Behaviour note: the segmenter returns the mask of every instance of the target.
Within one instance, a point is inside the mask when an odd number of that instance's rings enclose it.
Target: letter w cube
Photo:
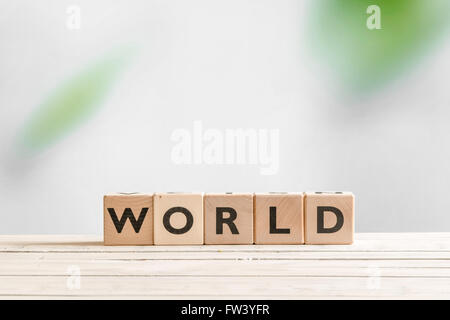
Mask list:
[[[104,195],[104,245],[153,245],[153,194],[126,193]]]

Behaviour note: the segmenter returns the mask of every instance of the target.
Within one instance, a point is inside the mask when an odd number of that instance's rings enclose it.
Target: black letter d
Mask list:
[[[334,233],[338,231],[342,228],[344,222],[344,218],[342,213],[339,209],[335,207],[323,206],[318,206],[317,209],[317,233]],[[330,228],[325,228],[324,225],[324,213],[326,212],[331,212],[335,214],[337,219],[336,225]]]

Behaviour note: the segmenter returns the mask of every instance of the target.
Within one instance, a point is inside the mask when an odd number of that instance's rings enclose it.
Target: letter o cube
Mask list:
[[[199,245],[203,244],[203,197],[201,193],[196,194],[192,193],[156,193],[154,197],[154,241],[155,245]]]

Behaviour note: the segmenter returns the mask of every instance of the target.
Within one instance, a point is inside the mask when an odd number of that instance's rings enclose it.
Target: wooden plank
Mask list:
[[[387,299],[450,298],[450,233],[415,234],[357,234],[355,244],[350,246],[312,246],[294,245],[272,246],[163,246],[107,247],[103,245],[99,236],[33,236],[0,236],[0,298],[8,299],[37,298],[105,298],[168,298],[172,299],[195,298],[221,298],[236,299],[267,298],[300,299],[323,298],[329,299],[344,298],[380,298]],[[74,268],[80,271],[80,289],[70,289],[66,283],[71,280],[70,271]]]
[[[232,252],[126,252],[63,252],[57,253],[53,252],[47,253],[32,252],[28,253],[0,253],[0,263],[11,259],[40,261],[45,260],[66,260],[70,259],[85,260],[131,261],[140,260],[170,260],[174,261],[197,260],[233,260],[237,261],[242,260],[340,260],[371,260],[375,261],[382,260],[438,260],[436,261],[450,260],[450,252],[244,252],[234,251]]]
[[[372,262],[363,260],[355,261],[332,261],[272,260],[268,261],[258,260],[227,261],[203,260],[189,260],[174,263],[170,260],[144,261],[91,261],[69,260],[43,260],[36,263],[30,263],[19,260],[3,261],[0,266],[0,276],[10,276],[14,275],[21,276],[65,276],[69,275],[70,268],[77,268],[83,276],[124,276],[128,275],[139,276],[264,276],[280,277],[301,276],[360,277],[413,277],[450,278],[450,262],[443,266],[438,266],[432,261],[416,261],[412,263],[408,261],[395,261],[383,260],[376,264]]]
[[[61,236],[55,235],[25,236],[0,236],[0,252],[231,252],[235,251],[244,252],[280,252],[324,252],[328,251],[337,252],[372,252],[376,251],[387,252],[412,252],[429,251],[450,252],[450,234],[381,234],[377,235],[363,234],[356,234],[354,245],[233,245],[213,246],[209,245],[197,246],[103,246],[101,236]]]
[[[14,296],[19,295],[36,296],[43,295],[68,296],[72,295],[89,297],[106,296],[126,296],[154,298],[170,298],[175,296],[189,298],[195,298],[199,296],[208,296],[212,299],[222,299],[224,294],[230,297],[237,296],[244,296],[250,299],[270,296],[274,298],[340,298],[356,297],[375,298],[401,298],[405,299],[418,298],[450,298],[450,279],[416,278],[400,278],[383,279],[379,288],[372,288],[366,278],[293,277],[286,278],[256,277],[194,277],[190,278],[180,277],[83,277],[80,284],[80,289],[71,289],[67,285],[67,277],[22,277],[12,276],[1,278],[0,287],[0,296]]]

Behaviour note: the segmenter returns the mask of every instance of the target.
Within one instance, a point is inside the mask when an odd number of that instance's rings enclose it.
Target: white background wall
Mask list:
[[[116,191],[255,191],[352,190],[356,196],[356,232],[425,231],[450,231],[449,198],[450,184],[449,107],[450,41],[444,42],[407,75],[371,94],[356,97],[341,94],[338,87],[317,64],[305,43],[308,2],[293,0],[233,0],[113,1],[75,1],[82,11],[81,30],[69,30],[66,26],[66,7],[74,2],[60,1],[11,1],[1,0],[0,18],[0,233],[102,233],[102,194]],[[138,49],[131,63],[96,113],[63,139],[29,159],[19,158],[13,153],[15,137],[34,110],[63,81],[112,50],[129,45]],[[257,128],[280,129],[279,169],[276,175],[261,175],[258,167],[253,165],[175,165],[171,159],[171,133],[178,128],[191,129],[197,119],[208,129]]]

